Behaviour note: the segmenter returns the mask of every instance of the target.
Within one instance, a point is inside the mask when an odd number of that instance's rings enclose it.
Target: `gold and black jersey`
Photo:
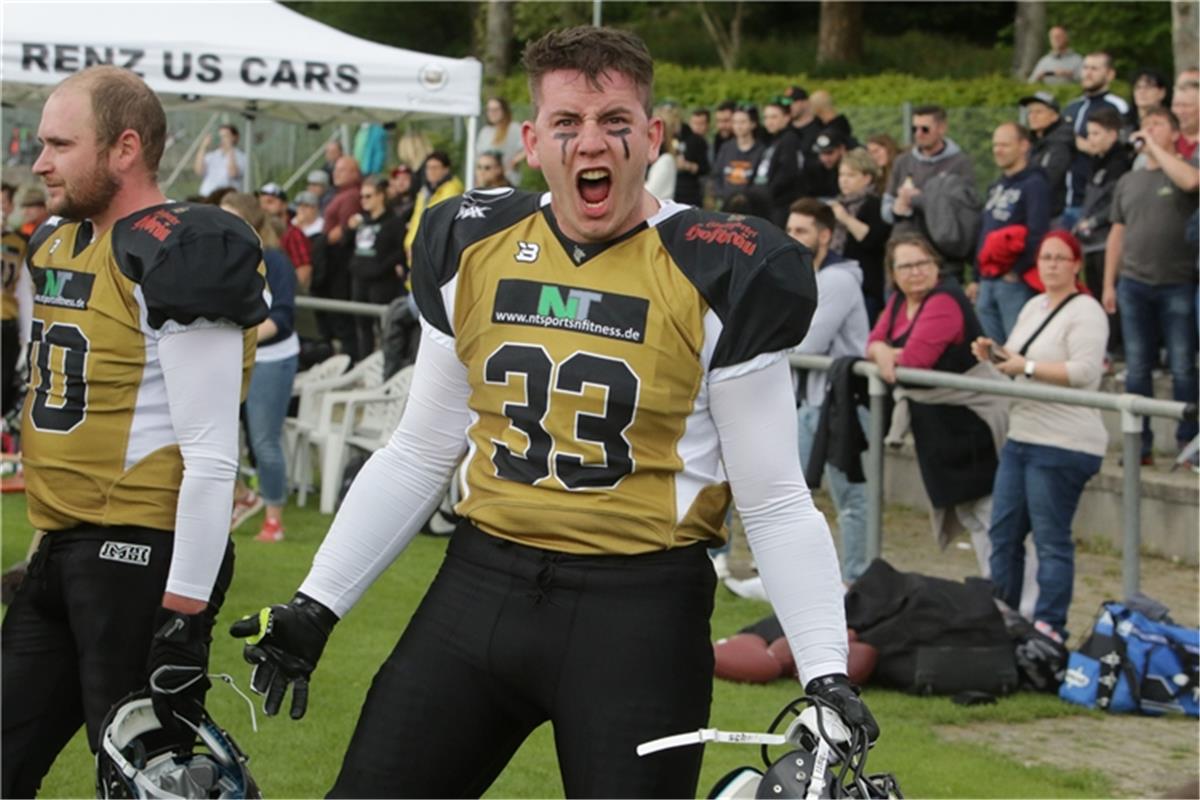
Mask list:
[[[582,554],[637,554],[719,539],[730,496],[721,461],[720,444],[708,407],[708,383],[761,365],[802,340],[817,301],[810,254],[767,222],[667,204],[654,218],[614,241],[595,246],[571,242],[558,230],[547,197],[505,189],[469,193],[436,206],[426,216],[414,253],[413,290],[424,319],[451,343],[467,369],[470,382],[468,452],[459,474],[463,498],[455,510],[492,535],[547,549]]]
[[[23,456],[30,519],[35,527],[54,531],[82,524],[133,525],[172,531],[183,466],[170,415],[158,350],[159,337],[170,325],[188,325],[200,319],[228,321],[245,328],[243,394],[254,361],[255,325],[266,317],[260,241],[245,222],[215,207],[173,203],[140,210],[93,238],[90,224],[51,219],[30,239],[29,264],[34,291],[30,388],[23,411]]]
[[[4,232],[0,240],[0,293],[0,319],[5,321],[18,319],[18,303],[16,295],[16,286],[25,261],[27,242],[24,236],[15,231]]]

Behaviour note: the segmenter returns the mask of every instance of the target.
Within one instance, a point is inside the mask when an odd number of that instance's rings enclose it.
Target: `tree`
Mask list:
[[[742,41],[742,28],[745,15],[744,3],[739,0],[733,4],[732,18],[726,23],[724,17],[724,11],[728,6],[724,4],[708,4],[701,2],[696,3],[703,24],[717,50],[723,69],[730,71],[736,69]]]
[[[486,7],[486,27],[483,45],[483,64],[484,82],[490,85],[498,82],[508,75],[511,64],[514,24],[512,0],[487,0]]]
[[[1198,40],[1198,25],[1200,25],[1200,17],[1197,0],[1176,0],[1172,4],[1172,29],[1174,64],[1176,74],[1186,69],[1195,68],[1200,62],[1200,40]]]
[[[1033,72],[1044,46],[1047,31],[1046,14],[1046,6],[1044,0],[1020,0],[1016,4],[1014,32],[1013,77],[1023,81]]]
[[[818,66],[856,64],[862,61],[863,53],[863,4],[858,0],[821,0],[817,55],[816,62]]]

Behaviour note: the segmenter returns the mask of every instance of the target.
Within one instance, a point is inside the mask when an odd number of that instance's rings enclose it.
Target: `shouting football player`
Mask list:
[[[166,134],[166,118],[157,97],[134,72],[98,65],[62,81],[46,101],[37,133],[42,149],[33,169],[44,180],[51,217],[36,231],[27,247],[34,288],[30,390],[23,411],[23,454],[30,521],[46,531],[2,627],[3,797],[32,797],[59,752],[84,722],[92,751],[97,749],[101,723],[111,706],[126,695],[149,685],[162,727],[181,742],[191,742],[205,692],[211,628],[231,577],[233,556],[228,534],[237,461],[238,407],[253,362],[254,326],[267,316],[259,241],[248,225],[215,207],[168,203],[155,183]]]
[[[827,524],[813,504],[796,454],[794,404],[785,352],[803,338],[817,300],[810,254],[768,223],[659,202],[642,188],[646,169],[664,145],[662,123],[651,118],[653,63],[643,43],[627,32],[585,27],[550,33],[529,46],[524,57],[536,115],[522,130],[528,164],[543,171],[551,191],[543,196],[506,189],[473,192],[430,209],[414,249],[414,293],[423,318],[423,335],[406,414],[388,445],[373,455],[356,480],[295,599],[235,623],[269,714],[293,685],[292,717],[306,710],[308,680],[332,628],[408,543],[439,500],[462,453],[460,523],[430,590],[372,684],[331,797],[476,796],[484,792],[534,727],[551,721],[567,796],[694,797],[702,755],[700,748],[672,750],[639,760],[634,747],[647,739],[703,727],[709,717],[713,664],[709,633],[715,577],[705,548],[719,542],[731,488],[766,585],[810,692],[826,698],[852,726],[877,734],[875,723],[845,677],[847,644],[837,561]]]

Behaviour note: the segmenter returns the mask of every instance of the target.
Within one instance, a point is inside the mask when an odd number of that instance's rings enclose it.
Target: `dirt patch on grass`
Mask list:
[[[1111,780],[1116,797],[1198,797],[1195,783],[1200,773],[1200,724],[1194,719],[1107,715],[1096,713],[1017,723],[992,722],[939,727],[938,732],[943,738],[982,744],[1023,764],[1100,772]],[[977,562],[968,542],[962,538],[943,551],[936,546],[925,511],[900,507],[888,507],[884,517],[883,557],[898,569],[958,580],[978,573]],[[1070,647],[1076,648],[1089,633],[1101,601],[1122,599],[1122,567],[1120,554],[1079,547],[1076,553],[1076,574],[1073,598],[1069,611]],[[1166,605],[1179,625],[1200,626],[1200,587],[1196,568],[1155,557],[1143,557],[1140,575],[1141,591]],[[732,563],[735,573],[749,574],[751,568],[743,534],[735,539]],[[816,501],[836,531],[836,515],[825,492],[817,492]],[[1177,791],[1188,785],[1184,795]]]
[[[936,727],[938,735],[949,741],[965,742],[985,746],[1024,765],[1102,772],[1112,783],[1114,794],[1119,797],[1196,797],[1198,724],[1193,719],[1097,715],[1044,719],[1022,723],[983,723]]]

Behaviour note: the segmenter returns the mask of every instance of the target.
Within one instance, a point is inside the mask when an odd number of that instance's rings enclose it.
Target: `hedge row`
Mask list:
[[[838,79],[812,78],[806,75],[788,75],[753,73],[739,70],[727,72],[719,69],[682,67],[672,64],[658,63],[656,67],[655,95],[658,100],[672,100],[688,108],[702,106],[711,108],[726,99],[763,104],[794,84],[810,90],[825,89],[831,93],[839,107],[899,107],[903,102],[940,104],[948,108],[979,107],[1001,107],[1014,108],[1021,97],[1037,89],[1049,90],[1064,104],[1080,94],[1077,86],[1037,87],[1002,75],[965,79],[931,79],[896,73],[883,73],[875,76]],[[518,108],[529,106],[525,75],[517,74],[507,78],[498,88],[498,93],[507,98]],[[1116,90],[1127,94],[1128,86],[1118,85]]]

